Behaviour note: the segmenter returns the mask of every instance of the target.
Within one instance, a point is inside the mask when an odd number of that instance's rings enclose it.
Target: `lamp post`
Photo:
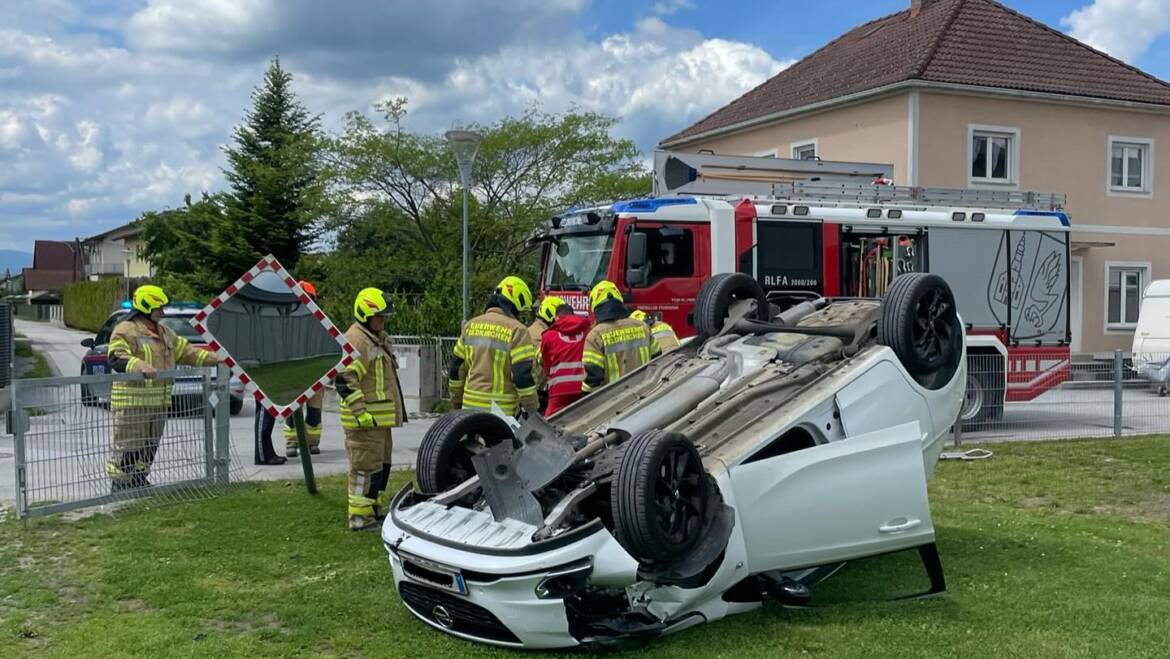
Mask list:
[[[483,136],[475,131],[457,130],[446,131],[445,136],[456,158],[462,187],[463,214],[462,219],[462,322],[466,323],[468,319],[469,278],[468,191],[472,176],[472,168],[479,145]]]

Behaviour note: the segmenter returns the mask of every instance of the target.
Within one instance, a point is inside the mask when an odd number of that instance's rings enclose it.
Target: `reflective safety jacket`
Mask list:
[[[603,311],[600,305],[594,316],[600,321],[589,332],[585,340],[583,359],[586,369],[586,378],[581,390],[586,392],[614,381],[649,361],[652,357],[660,354],[660,349],[649,327],[642,321],[630,318],[624,308]]]
[[[213,353],[191,346],[188,340],[179,336],[170,328],[150,321],[148,317],[135,313],[115,326],[108,345],[107,360],[112,370],[121,373],[140,373],[146,364],[160,371],[174,369],[177,365],[212,366],[218,364],[218,358]],[[171,380],[154,378],[141,381],[115,382],[111,386],[110,409],[141,408],[168,408],[171,400]]]
[[[542,342],[542,335],[550,326],[542,318],[537,318],[527,329],[532,343],[537,351],[536,364],[539,366],[541,362],[540,354]],[[544,388],[547,382],[547,375],[542,367],[535,370],[535,377],[538,390]]]
[[[670,325],[662,321],[657,321],[651,327],[651,331],[661,350],[663,355],[679,348],[681,344],[676,334]]]
[[[464,407],[490,409],[494,402],[504,413],[516,415],[518,404],[535,413],[539,406],[536,391],[537,350],[532,344],[528,328],[499,308],[491,307],[484,313],[468,321],[454,349],[448,372],[452,408]]]
[[[572,403],[581,395],[581,387],[586,375],[583,355],[585,338],[589,328],[589,322],[587,318],[575,315],[558,316],[551,328],[543,333],[540,351],[543,369],[547,372],[549,388],[548,408],[545,413],[549,416],[562,407]]]
[[[356,417],[364,412],[369,412],[379,427],[401,426],[406,420],[405,407],[396,372],[397,366],[390,337],[383,333],[375,334],[360,323],[354,322],[345,333],[345,338],[354,349],[352,362],[341,371],[335,380],[339,401],[341,427],[351,429],[358,428]]]

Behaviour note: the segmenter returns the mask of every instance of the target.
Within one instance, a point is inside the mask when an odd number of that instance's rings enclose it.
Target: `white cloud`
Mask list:
[[[693,9],[695,6],[692,0],[659,0],[653,4],[652,10],[656,15],[665,16],[673,15],[681,10],[688,9]]]
[[[588,0],[430,0],[425,3],[387,3],[382,0],[350,0],[343,12],[311,0],[105,0],[112,13],[79,10],[70,0],[52,0],[55,4],[20,4],[17,11],[0,14],[0,197],[0,246],[28,248],[34,238],[83,238],[137,217],[143,211],[180,205],[184,194],[223,188],[223,146],[249,105],[249,92],[260,82],[267,59],[278,51],[306,107],[323,115],[325,128],[336,129],[348,110],[370,111],[378,100],[408,96],[412,130],[437,131],[468,120],[489,123],[537,104],[553,113],[574,107],[619,116],[618,136],[633,138],[643,151],[786,66],[752,44],[704,37],[701,33],[671,26],[656,16],[642,19],[625,31],[590,39],[561,22],[578,14]],[[386,26],[407,17],[420,28],[407,36]],[[393,47],[416,49],[390,57],[390,35],[402,36]],[[663,0],[661,16],[686,4]],[[507,24],[501,33],[481,34],[502,21]],[[466,42],[455,43],[460,30],[470,34]]]
[[[1170,32],[1170,0],[1095,0],[1091,4],[1076,10],[1061,19],[1061,24],[1067,28],[1070,35],[1085,43],[1124,61],[1131,62],[1142,55],[1158,37]]]

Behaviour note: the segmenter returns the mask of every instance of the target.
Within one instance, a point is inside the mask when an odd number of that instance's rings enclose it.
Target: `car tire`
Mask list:
[[[420,445],[416,460],[416,476],[420,490],[431,494],[443,492],[461,483],[475,474],[471,459],[473,452],[464,445],[464,439],[470,439],[487,447],[514,438],[512,430],[504,420],[491,413],[475,410],[456,410],[446,414],[428,429]]]
[[[680,433],[651,430],[632,437],[622,446],[611,486],[610,495],[615,534],[620,544],[641,563],[654,565],[681,558],[698,543],[709,524],[712,514],[711,481],[703,469],[700,455],[692,442]],[[666,491],[665,501],[660,495]]]
[[[952,291],[946,281],[936,274],[908,273],[895,278],[883,299],[878,325],[878,341],[891,348],[908,372],[918,377],[946,371],[948,380],[958,366],[962,354],[964,331],[958,316]]]
[[[94,407],[99,405],[99,402],[96,396],[94,396],[88,384],[80,384],[80,390],[81,404],[85,407]],[[82,376],[89,375],[83,365],[80,374]]]
[[[759,320],[768,320],[769,307],[764,291],[756,280],[747,274],[739,273],[724,273],[713,276],[703,283],[697,296],[694,311],[694,325],[699,336],[704,337],[715,336],[722,330],[732,303],[737,300],[754,299],[757,303],[755,318]]]
[[[230,398],[229,409],[229,413],[232,417],[238,415],[242,412],[244,401],[242,397],[233,397]]]

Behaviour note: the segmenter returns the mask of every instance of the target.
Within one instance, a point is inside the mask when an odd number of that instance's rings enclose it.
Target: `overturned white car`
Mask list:
[[[429,430],[418,455],[418,491],[410,485],[396,495],[382,533],[399,594],[408,608],[424,622],[454,635],[499,645],[539,649],[604,644],[665,634],[754,608],[773,598],[789,605],[807,603],[813,586],[848,561],[917,547],[931,579],[931,594],[945,589],[925,485],[964,397],[964,333],[949,286],[936,275],[910,274],[896,278],[884,299],[767,299],[751,277],[727,273],[705,282],[694,310],[699,337],[545,420],[533,417],[519,427],[494,414],[464,410],[447,414]]]

